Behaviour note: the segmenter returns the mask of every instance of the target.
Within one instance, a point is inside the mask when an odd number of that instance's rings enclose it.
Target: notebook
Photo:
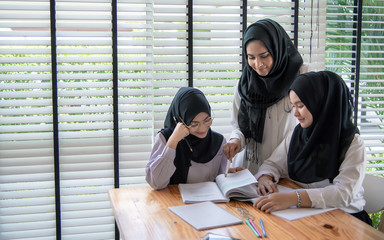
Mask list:
[[[257,194],[257,189],[256,185],[257,181],[248,169],[243,170],[235,173],[229,173],[226,178],[224,174],[217,175],[215,182],[207,182],[184,184],[180,184],[178,185],[182,199],[184,203],[194,203],[207,201],[216,202],[229,202],[231,198],[236,198],[237,201],[241,199],[245,200],[254,198],[259,196]]]
[[[307,217],[314,215],[319,214],[330,211],[335,209],[337,208],[326,208],[322,209],[318,208],[298,208],[294,206],[291,207],[286,209],[271,212],[271,214],[287,220],[291,221]],[[279,185],[277,185],[277,189],[278,188],[280,193],[290,192],[300,190],[298,189],[293,189]],[[255,202],[256,198],[250,200],[253,204]]]
[[[242,220],[221,207],[217,205],[212,202],[203,202],[199,203],[168,207],[169,210],[189,224],[197,230],[201,230],[220,227],[242,223]]]

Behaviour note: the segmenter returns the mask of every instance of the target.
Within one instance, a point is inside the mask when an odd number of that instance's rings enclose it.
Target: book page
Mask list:
[[[327,208],[323,209],[315,208],[305,208],[289,207],[291,208],[271,212],[271,214],[282,218],[287,220],[290,221],[302,218],[307,217],[314,215],[319,214],[336,209],[337,208]]]
[[[337,208],[327,208],[323,209],[315,208],[297,208],[296,206],[292,206],[292,207],[285,209],[271,212],[271,214],[287,220],[290,221],[322,213],[336,209]],[[285,193],[299,190],[301,189],[294,189],[286,187],[281,185],[277,185],[277,187],[280,193]],[[250,201],[254,203],[257,198],[255,198]]]
[[[247,168],[243,170],[235,173],[228,173],[227,177],[223,174],[216,177],[216,182],[220,189],[227,198],[236,197],[253,198],[257,196],[256,187],[257,180],[255,178],[252,174]]]
[[[323,209],[315,208],[298,208],[295,206],[290,207],[290,208],[272,212],[270,213],[274,215],[285,219],[290,221],[310,216],[323,213],[329,211],[336,209],[337,208],[327,208]],[[278,186],[279,192],[290,192],[299,190],[301,189],[293,189],[279,185]]]
[[[217,182],[203,182],[199,183],[181,184],[178,185],[180,193],[184,203],[193,203],[206,201],[221,202],[228,202],[229,200],[223,194],[218,187],[216,183]]]

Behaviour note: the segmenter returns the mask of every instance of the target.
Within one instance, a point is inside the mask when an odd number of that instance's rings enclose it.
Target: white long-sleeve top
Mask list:
[[[333,179],[333,183],[330,183],[328,179],[322,181],[309,184],[293,181],[303,188],[305,188],[312,203],[312,208],[321,208],[332,207],[339,208],[349,213],[354,213],[362,211],[365,204],[365,201],[363,197],[364,191],[362,184],[365,175],[366,161],[365,146],[362,138],[360,135],[356,134],[348,150],[345,155],[345,159],[340,166],[338,175]],[[256,179],[263,175],[271,175],[276,183],[281,178],[289,178],[288,171],[287,156],[292,133],[290,133],[286,139],[278,146],[269,159],[265,160],[263,164],[260,167],[259,172],[255,175]]]
[[[251,173],[256,174],[260,165],[262,164],[265,159],[269,158],[276,147],[280,144],[290,131],[298,124],[298,120],[293,115],[290,111],[291,107],[289,96],[285,97],[275,104],[267,108],[263,136],[261,144],[257,142],[257,151],[259,162],[257,165],[255,161],[245,161],[245,151],[238,153],[233,160],[231,167],[235,167],[242,166],[249,169]],[[234,95],[233,106],[231,118],[231,124],[234,130],[232,132],[230,138],[236,138],[240,140],[242,150],[246,145],[245,138],[239,127],[238,120],[238,113],[241,101],[237,87]]]
[[[176,154],[176,150],[166,146],[166,141],[164,136],[160,133],[155,136],[155,141],[149,161],[146,166],[146,182],[154,189],[161,189],[166,187],[169,183],[172,176],[176,169],[174,162]],[[209,181],[214,181],[217,175],[224,173],[227,165],[227,159],[223,152],[223,147],[227,140],[224,137],[221,147],[213,159],[206,163],[199,163],[192,161],[189,170],[187,178],[187,183],[193,183]]]

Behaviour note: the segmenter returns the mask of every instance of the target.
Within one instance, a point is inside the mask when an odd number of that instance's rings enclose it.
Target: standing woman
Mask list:
[[[223,147],[226,142],[224,136],[210,129],[213,119],[211,115],[211,108],[205,96],[200,90],[190,87],[181,87],[175,96],[168,110],[164,123],[164,127],[156,136],[150,159],[146,167],[146,180],[152,188],[157,189],[165,188],[168,184],[191,183],[210,181],[214,181],[217,175],[224,173],[228,161],[223,152]]]
[[[341,209],[371,225],[371,220],[368,215],[363,209],[365,202],[363,197],[364,191],[362,185],[365,174],[366,162],[365,146],[362,138],[352,121],[352,98],[348,88],[343,80],[337,74],[327,71],[311,72],[300,75],[291,86],[289,94],[293,113],[300,123],[295,128],[292,134],[273,152],[272,156],[263,163],[255,177],[258,179],[258,194],[264,194],[268,191],[269,195],[259,198],[255,203],[256,207],[266,212],[285,209],[291,206],[321,208],[332,207]],[[295,192],[281,193],[276,189],[275,184],[281,178],[289,178],[303,188]]]
[[[236,154],[245,148],[244,154],[239,154],[233,162],[233,166],[237,167],[241,166],[247,168],[255,175],[259,167],[265,159],[269,157],[273,151],[284,138],[290,130],[294,128],[297,123],[296,119],[290,113],[290,108],[289,99],[287,95],[288,89],[293,81],[299,74],[299,70],[302,65],[303,61],[299,53],[294,46],[286,31],[275,21],[268,19],[264,19],[256,22],[248,27],[244,34],[243,41],[243,61],[246,63],[234,95],[233,106],[232,119],[231,123],[234,128],[229,141],[223,149],[228,159],[232,159]]]

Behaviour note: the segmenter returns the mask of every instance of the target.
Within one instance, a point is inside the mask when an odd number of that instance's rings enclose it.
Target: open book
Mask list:
[[[194,203],[206,201],[217,202],[229,202],[230,198],[233,198],[237,200],[249,200],[253,198],[258,197],[256,185],[257,181],[248,169],[247,169],[234,173],[228,173],[227,177],[223,174],[216,176],[216,182],[205,182],[189,184],[179,184],[180,193],[184,203]]]

